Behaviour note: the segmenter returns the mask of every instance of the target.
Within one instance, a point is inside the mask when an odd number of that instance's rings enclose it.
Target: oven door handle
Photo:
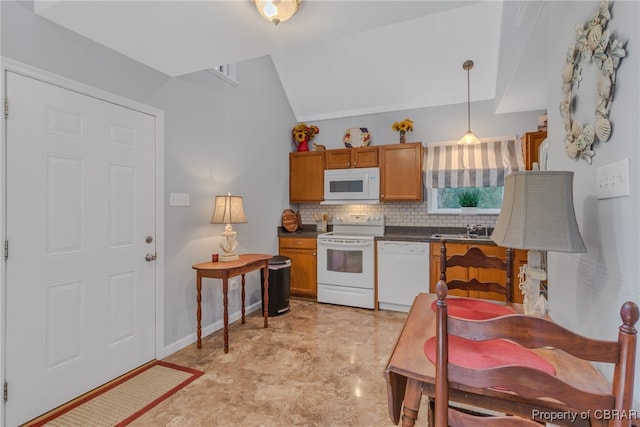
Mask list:
[[[373,245],[373,241],[369,240],[356,240],[334,239],[318,239],[318,245],[326,246],[351,247],[365,247]]]

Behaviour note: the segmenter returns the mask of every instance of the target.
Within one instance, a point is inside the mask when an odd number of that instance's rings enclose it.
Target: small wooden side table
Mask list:
[[[201,306],[202,294],[201,296],[202,284],[202,278],[209,278],[222,279],[222,283],[224,314],[224,352],[229,353],[228,338],[228,279],[240,275],[242,276],[242,293],[241,297],[242,303],[242,324],[245,324],[245,274],[262,268],[264,279],[264,293],[263,297],[264,313],[264,328],[268,328],[268,277],[269,273],[268,262],[273,256],[268,254],[241,254],[238,260],[223,262],[206,262],[193,265],[192,268],[196,270],[197,274],[196,284],[197,292],[197,348],[202,348],[201,337],[201,319],[202,315]]]

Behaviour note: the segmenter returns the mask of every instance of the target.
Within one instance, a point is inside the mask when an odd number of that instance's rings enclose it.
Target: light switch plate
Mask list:
[[[190,206],[190,197],[189,193],[170,193],[170,206]]]
[[[630,196],[629,165],[629,158],[597,168],[597,180],[596,184],[597,188],[597,198],[602,199],[613,198],[617,197]]]

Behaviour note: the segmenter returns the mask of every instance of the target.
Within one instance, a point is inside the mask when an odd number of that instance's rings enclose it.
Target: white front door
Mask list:
[[[10,112],[6,128],[6,232],[9,248],[6,265],[6,375],[9,396],[5,407],[6,425],[14,426],[43,413],[155,357],[155,262],[145,260],[147,254],[155,255],[156,213],[155,148],[156,117],[8,71],[6,75],[6,93],[10,103]]]

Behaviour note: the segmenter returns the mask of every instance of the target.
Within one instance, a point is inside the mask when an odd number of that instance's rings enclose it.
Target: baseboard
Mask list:
[[[157,356],[158,360],[170,355],[194,343],[198,340],[195,332],[164,347],[163,354]],[[202,339],[207,336],[224,328],[224,321],[221,319],[213,323],[202,328]],[[246,307],[245,310],[246,315],[262,309],[262,300]],[[241,319],[241,310],[229,314],[229,324]]]

